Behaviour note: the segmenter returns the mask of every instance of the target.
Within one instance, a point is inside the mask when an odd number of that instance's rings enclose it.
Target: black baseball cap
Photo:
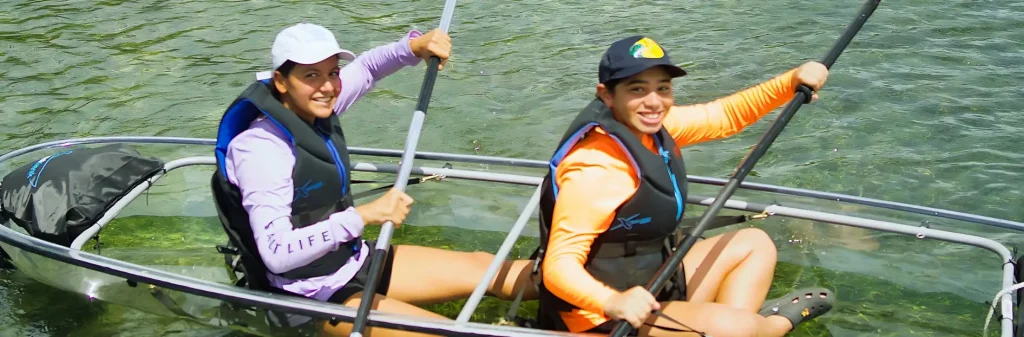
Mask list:
[[[679,77],[686,75],[686,71],[672,63],[666,51],[652,39],[639,35],[621,39],[611,44],[602,57],[599,67],[599,83],[605,83],[610,80],[625,78],[634,75],[654,66],[664,66],[672,78]]]

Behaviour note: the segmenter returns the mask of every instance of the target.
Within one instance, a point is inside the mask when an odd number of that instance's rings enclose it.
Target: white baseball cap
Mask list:
[[[272,73],[289,60],[301,64],[314,64],[335,55],[343,60],[351,61],[356,58],[355,54],[348,50],[340,48],[333,34],[327,29],[319,25],[302,22],[286,28],[277,34],[271,50],[273,68],[269,71],[260,72],[256,74],[257,80],[272,78]]]

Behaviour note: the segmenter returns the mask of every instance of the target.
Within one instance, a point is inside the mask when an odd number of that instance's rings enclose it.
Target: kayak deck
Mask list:
[[[959,310],[958,319],[982,321],[992,294],[1014,284],[1014,256],[1002,243],[983,237],[923,226],[922,219],[1022,230],[1023,223],[877,200],[745,182],[737,195],[727,202],[725,214],[770,214],[768,218],[737,225],[789,229],[788,234],[770,230],[780,247],[780,261],[769,299],[808,283],[838,289],[837,309],[816,321],[830,320],[827,328],[821,323],[804,324],[795,334],[820,335],[825,331],[836,333],[860,331],[881,323],[887,327],[877,335],[906,335],[912,330],[945,333],[963,328],[944,324],[951,318],[939,315]],[[213,171],[212,139],[153,137],[107,137],[66,140],[41,144],[0,156],[0,170],[5,170],[12,160],[35,160],[49,149],[104,143],[124,143],[133,146],[156,146],[143,154],[167,156],[166,172],[151,179],[154,185],[143,184],[108,211],[107,216],[67,248],[30,237],[16,226],[0,226],[0,247],[10,255],[13,265],[31,278],[54,287],[163,316],[179,317],[259,335],[275,335],[277,331],[264,317],[265,310],[352,321],[355,309],[295,297],[275,295],[231,285],[233,276],[215,247],[227,242],[209,197],[209,174]],[[408,191],[418,201],[407,223],[432,226],[404,226],[396,230],[393,242],[462,250],[482,250],[497,254],[495,265],[506,258],[526,258],[536,246],[536,189],[548,164],[542,161],[418,152],[413,176],[444,175],[444,181],[412,185]],[[989,277],[998,269],[998,282],[985,282],[987,289],[971,289],[961,274],[917,286],[927,272],[908,268],[907,280],[885,280],[865,266],[842,262],[865,243],[848,243],[852,249],[815,252],[816,247],[788,237],[812,237],[839,228],[866,228],[875,238],[894,233],[907,244],[875,251],[866,262],[883,263],[887,255],[914,254],[923,244],[973,246],[996,253],[996,260],[977,249],[964,250]],[[570,334],[491,324],[509,309],[506,302],[482,298],[482,290],[469,299],[427,307],[457,321],[430,320],[373,311],[369,325],[464,336],[566,336]],[[356,171],[390,182],[399,165],[382,161],[399,158],[401,151],[351,148]],[[688,215],[712,202],[710,197],[724,180],[692,176]],[[1001,336],[1013,336],[1013,295],[1002,296],[996,318],[1000,316]],[[527,303],[518,311],[525,316],[532,315],[536,303]],[[364,237],[374,238],[376,227],[369,227]],[[894,302],[892,296],[917,300]],[[382,184],[362,184],[369,190]],[[971,334],[971,329],[956,334]]]

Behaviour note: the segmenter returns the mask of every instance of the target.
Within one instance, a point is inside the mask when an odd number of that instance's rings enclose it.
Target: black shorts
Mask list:
[[[327,301],[333,303],[342,304],[353,295],[362,293],[366,286],[370,271],[370,257],[374,251],[375,241],[367,240],[366,244],[371,251],[367,259],[351,280],[345,285],[334,293]],[[375,293],[386,296],[389,289],[393,265],[395,249],[394,245],[389,245],[389,251],[385,260],[377,286]]]

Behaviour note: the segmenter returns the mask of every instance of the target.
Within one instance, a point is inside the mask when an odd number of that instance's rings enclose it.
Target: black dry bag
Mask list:
[[[33,236],[53,243],[68,246],[86,229],[98,221],[109,208],[135,187],[163,169],[164,163],[156,158],[141,156],[138,151],[120,144],[113,144],[94,148],[78,148],[62,150],[24,165],[5,176],[0,184],[0,216],[8,219],[23,228]]]

